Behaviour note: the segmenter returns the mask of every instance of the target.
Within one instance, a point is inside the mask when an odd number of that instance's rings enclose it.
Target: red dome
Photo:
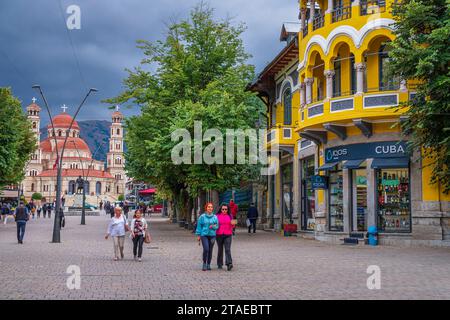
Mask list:
[[[58,115],[53,118],[53,123],[56,129],[57,128],[69,128],[73,118],[68,114],[67,113],[63,113]],[[78,130],[80,129],[77,122],[78,121],[74,121],[73,126],[72,124],[72,129],[76,129]],[[51,123],[46,127],[50,129],[51,127]]]
[[[67,141],[65,150],[75,150],[77,149],[81,151],[90,151],[89,147],[86,142],[82,139],[81,138],[77,138],[69,137]],[[43,152],[56,152],[56,150],[52,150],[52,146],[50,140],[50,139],[54,139],[52,138],[47,138],[40,143],[40,147],[41,147]],[[62,150],[65,138],[61,137],[57,139],[58,151]]]

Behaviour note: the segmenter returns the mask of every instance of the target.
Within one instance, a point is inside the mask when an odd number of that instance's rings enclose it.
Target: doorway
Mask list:
[[[360,232],[367,231],[367,217],[368,213],[367,206],[367,194],[368,196],[367,187],[367,172],[366,168],[353,169],[352,172],[352,230]],[[365,167],[365,162],[361,165]]]

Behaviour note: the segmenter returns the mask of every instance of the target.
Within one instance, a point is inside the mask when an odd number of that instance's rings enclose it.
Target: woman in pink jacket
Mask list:
[[[233,230],[235,221],[232,216],[230,210],[229,206],[226,204],[222,204],[217,215],[219,223],[219,227],[216,233],[216,239],[218,247],[218,254],[217,261],[218,269],[222,269],[223,263],[223,249],[225,246],[225,262],[227,266],[227,270],[230,271],[233,267],[231,253],[231,247]]]

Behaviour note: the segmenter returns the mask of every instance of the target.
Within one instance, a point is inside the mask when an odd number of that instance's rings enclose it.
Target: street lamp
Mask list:
[[[89,176],[89,173],[96,155],[100,148],[101,147],[103,146],[105,142],[102,142],[96,149],[93,155],[87,171],[86,176],[84,173],[84,169],[82,160],[78,149],[74,141],[72,139],[71,143],[72,142],[78,154],[83,176],[83,195],[82,208],[81,221],[81,225],[85,225],[85,207],[86,193],[85,188],[86,182]]]
[[[61,205],[62,174],[62,164],[64,153],[65,148],[69,134],[76,117],[78,114],[81,108],[87,99],[91,92],[97,92],[98,90],[94,88],[90,88],[88,92],[78,107],[68,129],[67,128],[65,139],[62,148],[60,156],[58,150],[56,137],[54,125],[49,106],[40,86],[41,85],[35,85],[31,87],[34,89],[38,89],[43,99],[50,118],[54,136],[57,155],[57,182],[56,201],[55,216],[54,221],[52,243],[60,243],[60,220],[59,213]]]

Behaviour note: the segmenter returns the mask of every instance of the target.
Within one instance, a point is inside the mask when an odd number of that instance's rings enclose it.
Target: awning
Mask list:
[[[374,169],[380,169],[387,168],[385,169],[392,168],[407,168],[409,164],[409,158],[405,157],[401,157],[403,158],[375,158],[372,163],[371,168]]]
[[[330,170],[334,168],[339,162],[335,162],[331,163],[327,163],[318,168],[319,171],[326,170]]]
[[[360,168],[361,163],[365,161],[365,159],[360,159],[356,160],[347,160],[343,166],[343,168],[348,169],[356,169]]]
[[[139,194],[143,195],[147,195],[156,193],[156,189],[154,188],[148,188],[150,189],[146,189],[139,191]]]

